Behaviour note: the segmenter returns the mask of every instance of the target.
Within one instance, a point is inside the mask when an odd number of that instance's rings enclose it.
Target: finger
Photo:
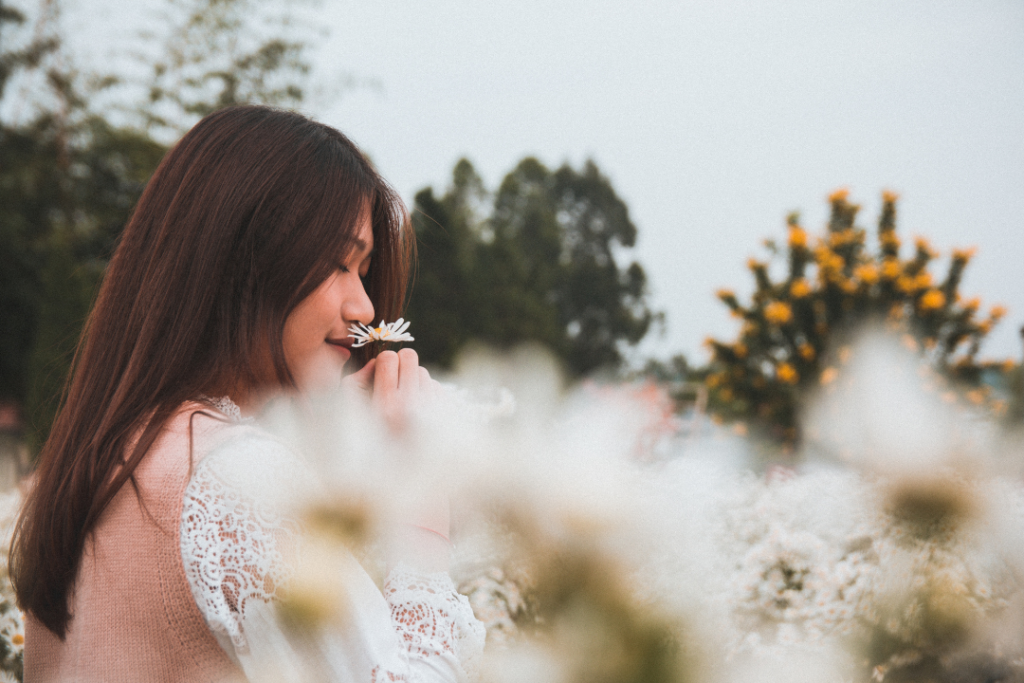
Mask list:
[[[342,380],[345,386],[357,388],[361,390],[368,390],[373,386],[376,363],[376,359],[372,359],[359,370],[349,375]]]
[[[398,387],[403,393],[408,392],[412,392],[406,395],[413,396],[419,387],[419,365],[417,352],[410,348],[403,348],[398,353],[399,363],[398,378]]]
[[[398,387],[399,357],[392,351],[385,351],[377,356],[373,385],[373,397],[375,403],[382,404],[390,401],[396,392]]]

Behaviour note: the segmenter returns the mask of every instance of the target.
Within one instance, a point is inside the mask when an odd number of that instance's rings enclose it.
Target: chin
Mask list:
[[[321,358],[314,362],[308,364],[296,378],[299,389],[303,393],[316,393],[332,391],[340,389],[345,363],[335,358]]]

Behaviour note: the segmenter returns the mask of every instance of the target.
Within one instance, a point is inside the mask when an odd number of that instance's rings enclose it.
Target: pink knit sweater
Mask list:
[[[130,484],[123,487],[112,501],[88,540],[74,586],[69,631],[63,642],[29,615],[26,622],[25,683],[131,683],[152,682],[181,683],[244,680],[244,676],[216,641],[197,606],[184,573],[179,538],[184,491],[190,477],[189,421],[193,429],[194,458],[210,450],[218,422],[194,413],[204,407],[188,403],[177,412],[135,472],[148,516]]]

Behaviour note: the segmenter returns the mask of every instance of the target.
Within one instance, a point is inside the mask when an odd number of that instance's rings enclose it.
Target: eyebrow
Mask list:
[[[360,238],[357,237],[352,239],[358,250],[363,252],[367,251],[371,254],[375,252],[375,247],[370,250],[366,242]]]

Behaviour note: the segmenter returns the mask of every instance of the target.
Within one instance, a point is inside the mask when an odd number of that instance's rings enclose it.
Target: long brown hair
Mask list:
[[[39,458],[34,485],[18,523],[12,545],[11,576],[20,605],[63,640],[70,621],[69,599],[86,539],[110,501],[128,480],[138,490],[133,473],[169,418],[183,402],[226,387],[295,386],[283,355],[283,326],[289,312],[331,274],[351,247],[360,216],[370,206],[375,252],[365,284],[377,316],[392,320],[402,309],[414,244],[402,201],[349,139],[334,129],[296,114],[257,105],[223,109],[204,118],[167,154],[152,177],[120,239],[78,347],[63,403]],[[268,345],[275,378],[266,378]]]

